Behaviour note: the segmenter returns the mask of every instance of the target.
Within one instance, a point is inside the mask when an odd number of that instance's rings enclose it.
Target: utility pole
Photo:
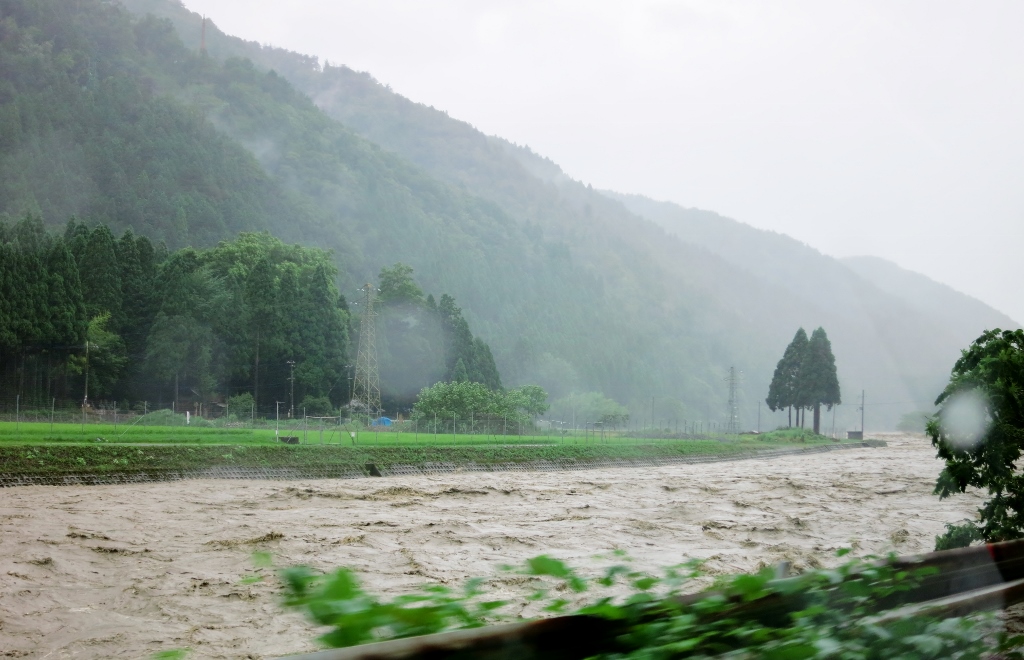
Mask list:
[[[368,422],[380,409],[380,393],[379,374],[375,341],[375,321],[376,313],[374,306],[376,289],[368,282],[361,289],[364,293],[362,314],[360,321],[360,332],[357,356],[355,378],[352,397],[352,403],[358,401],[366,406],[368,418]]]
[[[864,425],[865,409],[865,392],[866,391],[862,390],[862,400],[860,408],[861,416],[861,428],[862,438],[865,429]]]
[[[290,370],[290,375],[289,379],[291,387],[290,390],[290,400],[289,419],[294,419],[294,382],[295,384],[294,372],[295,360],[289,360],[286,362],[289,366]]]
[[[728,421],[726,431],[726,433],[733,434],[739,433],[739,422],[738,399],[737,389],[738,383],[737,373],[734,367],[730,367],[727,379],[729,388],[729,394],[727,416]],[[759,407],[759,416],[760,414],[760,405]]]
[[[275,401],[275,413],[276,419],[275,436],[279,436],[279,419],[280,421],[279,412],[280,401]]]
[[[88,405],[88,395],[89,367],[90,366],[89,357],[90,343],[87,337],[86,346],[85,345],[86,351],[84,388],[83,409],[83,420],[84,418],[84,412]]]

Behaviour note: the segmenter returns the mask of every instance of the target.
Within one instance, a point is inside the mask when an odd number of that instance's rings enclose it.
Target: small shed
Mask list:
[[[390,427],[394,421],[386,416],[382,416],[372,421],[372,426],[381,426]]]

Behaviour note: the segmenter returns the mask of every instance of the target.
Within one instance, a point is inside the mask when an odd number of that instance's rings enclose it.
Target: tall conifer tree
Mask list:
[[[829,409],[834,405],[841,403],[840,389],[835,362],[830,342],[824,329],[820,327],[813,332],[807,345],[800,380],[803,400],[813,408],[813,429],[816,434],[820,432],[820,409],[823,404]]]
[[[92,230],[78,263],[86,309],[90,320],[105,313],[111,315],[105,330],[119,333],[123,322],[122,305],[121,278],[113,236],[105,225],[99,225]]]
[[[774,411],[789,408],[788,426],[793,427],[792,413],[793,407],[797,408],[797,422],[799,426],[801,400],[799,388],[800,374],[808,340],[807,334],[803,328],[799,328],[777,365],[769,390],[766,402],[770,410]]]

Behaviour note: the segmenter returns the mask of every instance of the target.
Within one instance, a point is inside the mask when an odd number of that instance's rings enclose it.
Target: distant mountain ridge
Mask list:
[[[138,18],[132,27],[116,16],[93,20],[91,12],[117,12],[113,5],[86,0],[74,6],[82,23],[70,40],[50,34],[73,29],[9,0],[0,0],[15,7],[56,43],[105,39],[124,45],[127,30],[135,34],[109,65],[110,80],[133,80],[167,105],[218,131],[235,161],[263,168],[251,178],[281,192],[279,206],[260,213],[253,227],[335,251],[346,292],[395,261],[409,263],[425,290],[453,293],[474,328],[491,346],[506,385],[537,382],[559,397],[574,391],[599,390],[629,406],[636,421],[721,420],[725,409],[725,372],[733,365],[744,372],[742,422],[753,428],[773,368],[798,325],[827,328],[832,339],[846,400],[836,426],[853,425],[853,398],[864,387],[880,406],[869,410],[869,428],[892,426],[902,413],[934,400],[965,341],[936,322],[932,314],[788,237],[767,234],[717,216],[629,196],[609,196],[571,179],[550,160],[392,92],[368,75],[337,66],[320,66],[317,59],[226,36],[209,23],[206,32],[207,56],[197,57],[201,18],[174,0],[123,0],[139,17],[152,13],[173,24]],[[187,241],[172,231],[173,219],[157,214],[123,217],[117,222]],[[202,224],[199,241],[228,238],[235,226]],[[218,200],[229,182],[195,187],[196,199]],[[173,197],[191,181],[168,181],[157,192]],[[160,171],[160,152],[135,148],[151,157],[154,171]],[[763,411],[764,427],[780,420]],[[74,200],[65,200],[61,213],[75,210]],[[52,225],[67,219],[47,216]]]
[[[796,295],[841,306],[847,304],[835,291],[845,289],[852,295],[863,296],[865,291],[856,292],[863,284],[850,276],[846,269],[882,292],[929,316],[965,346],[987,328],[1019,328],[1020,324],[987,304],[918,273],[903,268],[882,258],[869,256],[834,259],[784,234],[756,228],[713,212],[683,207],[675,203],[655,201],[639,195],[627,195],[606,191],[606,195],[622,202],[632,211],[653,221],[684,240],[707,249],[732,263],[788,288]],[[805,277],[809,272],[817,273],[815,278]]]
[[[916,272],[908,270],[887,260],[872,256],[858,256],[839,259],[843,264],[880,289],[939,319],[948,327],[955,328],[960,335],[974,338],[980,334],[979,328],[1017,329],[1022,326],[1019,322],[979,300]]]

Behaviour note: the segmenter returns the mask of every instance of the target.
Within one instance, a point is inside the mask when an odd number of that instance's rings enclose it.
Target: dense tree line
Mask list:
[[[824,329],[820,327],[814,330],[809,340],[803,327],[798,330],[777,365],[770,385],[766,403],[771,411],[789,409],[789,425],[793,426],[792,415],[794,409],[797,415],[797,425],[804,427],[803,410],[813,410],[813,429],[815,433],[820,433],[820,411],[822,404],[828,408],[841,403],[840,389],[831,344]]]
[[[28,215],[12,225],[0,221],[0,396],[20,395],[27,404],[49,402],[51,398],[98,401],[174,403],[182,410],[247,394],[257,409],[268,410],[278,401],[291,403],[290,362],[294,362],[296,407],[307,401],[319,410],[348,403],[355,342],[348,303],[336,286],[338,272],[328,251],[286,244],[266,233],[246,233],[205,250],[185,248],[171,252],[128,230],[116,238],[105,224],[92,227],[72,219],[61,234],[49,234],[38,216]],[[413,281],[411,267],[399,263],[380,272],[382,377],[388,409],[410,407],[420,389],[440,381],[475,382],[494,392],[503,390],[488,344],[474,336],[454,299],[445,293],[438,304]]]
[[[104,224],[91,227],[71,219],[62,235],[47,234],[38,216],[29,215],[11,226],[0,222],[0,385],[5,395],[18,394],[27,402],[49,402],[50,398],[162,402],[191,407],[198,402],[222,401],[226,395],[251,391],[259,408],[286,397],[289,359],[295,362],[296,397],[329,395],[341,403],[349,349],[349,310],[334,284],[338,273],[327,251],[287,245],[267,234],[245,234],[206,250],[187,248],[171,252],[128,230],[117,239]]]
[[[480,337],[474,337],[460,307],[452,296],[444,293],[437,302],[432,294],[426,295],[413,278],[413,269],[405,264],[400,263],[382,269],[379,275],[380,326],[378,330],[378,346],[383,403],[386,409],[409,409],[422,388],[437,382],[469,382],[481,384],[491,391],[502,391],[502,382],[489,346]]]

